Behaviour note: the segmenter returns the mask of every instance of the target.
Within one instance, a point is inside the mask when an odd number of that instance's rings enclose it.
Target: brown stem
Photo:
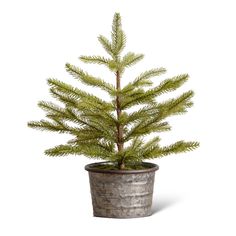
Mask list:
[[[117,144],[118,152],[122,152],[123,150],[123,126],[121,124],[117,124]],[[116,106],[117,118],[119,121],[119,119],[121,115],[121,99],[119,93],[116,97]],[[121,87],[120,79],[120,73],[118,70],[116,73],[116,87],[117,91],[120,91]],[[124,159],[122,159],[119,163],[119,167],[120,169],[124,169],[125,168]]]

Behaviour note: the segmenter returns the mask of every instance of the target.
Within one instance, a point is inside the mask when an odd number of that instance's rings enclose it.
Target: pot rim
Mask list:
[[[112,170],[100,169],[96,168],[97,165],[114,164],[114,162],[109,161],[105,161],[103,162],[99,162],[88,164],[85,166],[85,170],[86,170],[89,172],[103,173],[116,174],[132,174],[147,173],[157,171],[159,168],[160,167],[156,164],[148,162],[142,162],[142,164],[148,168],[136,170]]]

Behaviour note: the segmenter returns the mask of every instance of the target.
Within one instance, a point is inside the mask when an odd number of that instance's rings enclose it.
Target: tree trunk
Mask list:
[[[117,125],[117,144],[118,152],[122,152],[123,150],[123,129],[122,125],[118,124]],[[121,115],[121,106],[120,95],[117,95],[116,98],[116,106],[117,118],[119,121],[119,119]],[[116,73],[116,88],[118,92],[121,88],[120,77],[120,73],[118,70]],[[124,159],[122,159],[119,163],[119,169],[123,169],[125,168]]]

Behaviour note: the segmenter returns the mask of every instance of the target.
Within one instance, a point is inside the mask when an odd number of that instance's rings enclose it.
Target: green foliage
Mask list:
[[[131,52],[126,53],[123,57],[121,54],[125,46],[126,38],[122,28],[120,14],[116,13],[113,19],[111,36],[111,40],[101,35],[97,38],[108,54],[109,58],[101,56],[81,56],[80,60],[85,63],[91,63],[105,66],[116,75],[116,83],[112,81],[107,82],[91,75],[76,66],[66,63],[66,70],[76,79],[80,82],[106,91],[111,96],[111,101],[106,101],[96,96],[64,82],[52,78],[48,79],[51,95],[61,104],[55,104],[51,102],[41,101],[37,105],[46,112],[46,116],[49,120],[32,121],[28,123],[29,127],[41,130],[72,134],[73,138],[64,145],[60,145],[45,151],[48,156],[61,156],[71,154],[88,156],[87,157],[113,161],[117,163],[120,168],[124,168],[124,165],[130,162],[140,162],[146,159],[159,158],[167,155],[191,151],[199,146],[199,142],[190,142],[178,141],[171,145],[162,147],[160,144],[160,137],[156,136],[148,141],[144,141],[144,137],[153,133],[158,133],[171,130],[171,126],[165,119],[171,116],[184,114],[193,105],[192,98],[194,94],[191,90],[183,93],[176,98],[172,98],[162,102],[158,102],[158,97],[165,93],[174,91],[183,85],[189,78],[188,74],[182,74],[159,82],[157,86],[153,86],[152,78],[162,75],[167,71],[161,67],[148,70],[142,73],[121,89],[119,82],[125,69],[137,63],[143,59],[144,55]],[[131,112],[127,112],[129,108],[135,108],[136,105],[141,105],[140,109],[135,109]]]
[[[87,85],[94,86],[94,87],[98,87],[106,91],[111,95],[115,93],[115,87],[111,84],[104,81],[99,78],[96,78],[92,76],[75,66],[71,65],[68,62],[66,65],[66,69],[74,78],[79,79],[79,80]]]
[[[117,58],[122,50],[124,49],[126,40],[125,35],[122,29],[121,24],[121,18],[119,13],[116,13],[114,16],[113,20],[112,29],[112,35],[111,33],[112,39],[112,49],[114,57]]]
[[[100,56],[80,56],[80,60],[84,62],[85,63],[91,63],[103,65],[108,65],[109,61],[110,60]]]
[[[133,82],[131,82],[122,89],[122,93],[124,94],[128,94],[127,93],[134,90],[139,87],[150,86],[154,83],[150,80],[151,77],[158,76],[166,72],[167,71],[163,68],[155,68],[157,69],[152,69],[143,73],[142,73],[136,78],[135,78]]]
[[[131,52],[127,53],[123,58],[122,63],[124,67],[128,67],[133,65],[139,62],[139,61],[143,59],[144,55],[142,54],[135,54]]]

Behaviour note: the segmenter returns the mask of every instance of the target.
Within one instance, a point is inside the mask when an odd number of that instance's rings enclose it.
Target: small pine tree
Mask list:
[[[175,98],[170,99],[164,102],[157,102],[155,98],[164,93],[176,90],[188,80],[188,74],[183,74],[164,80],[157,86],[153,86],[152,77],[161,75],[167,71],[163,68],[157,68],[146,71],[122,88],[121,85],[121,78],[126,68],[131,67],[142,59],[145,55],[129,52],[122,56],[121,55],[126,43],[126,38],[121,26],[121,18],[119,13],[115,13],[113,20],[111,36],[111,41],[101,35],[97,38],[105,50],[109,54],[109,58],[98,56],[81,56],[80,60],[86,63],[92,63],[106,66],[111,71],[115,73],[116,85],[114,85],[91,75],[77,67],[68,63],[66,65],[66,70],[77,80],[89,86],[94,86],[106,91],[111,96],[111,101],[108,102],[94,95],[56,79],[48,79],[48,84],[53,97],[62,102],[63,106],[59,106],[51,102],[39,101],[38,106],[46,111],[46,116],[49,120],[32,121],[28,123],[29,127],[44,130],[70,134],[75,137],[64,145],[60,145],[45,151],[48,156],[58,156],[70,154],[81,154],[89,157],[112,161],[117,164],[119,169],[125,169],[127,164],[132,163],[140,163],[144,160],[165,156],[170,154],[191,151],[199,146],[199,142],[188,142],[180,141],[168,146],[161,147],[159,143],[160,139],[158,136],[153,138],[146,142],[144,141],[143,137],[154,132],[158,132],[169,131],[171,127],[165,120],[168,116],[184,114],[193,104],[191,99],[195,93],[190,90]],[[133,113],[126,110],[136,105],[143,105]]]

